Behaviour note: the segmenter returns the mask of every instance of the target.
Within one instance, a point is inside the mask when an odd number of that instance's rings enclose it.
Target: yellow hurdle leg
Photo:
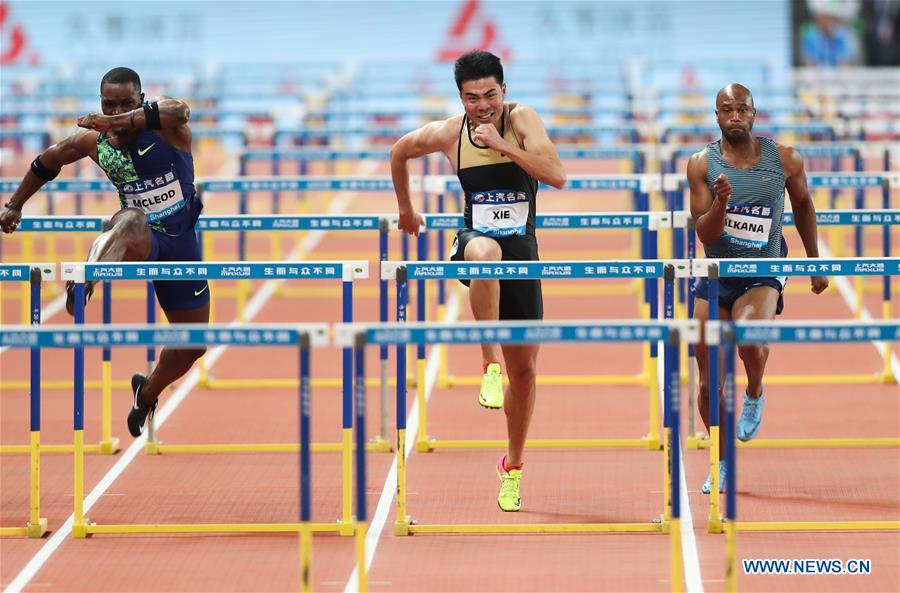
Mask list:
[[[426,392],[426,359],[417,359],[417,374],[416,397],[418,405],[418,416],[419,422],[416,446],[416,450],[422,452],[430,452],[432,449],[427,432],[427,409]]]
[[[663,473],[664,479],[663,483],[664,505],[663,522],[665,531],[665,525],[671,526],[672,514],[671,487],[672,489],[671,463],[670,461],[671,449],[669,445],[671,430],[670,428],[663,428],[663,449],[664,453],[663,458],[664,462]]]
[[[31,431],[30,450],[30,505],[29,520],[26,530],[27,536],[31,538],[41,538],[47,531],[47,519],[40,516],[41,510],[41,489],[40,484],[41,480],[40,459],[40,430]]]
[[[406,462],[406,451],[405,449],[406,429],[397,429],[397,436],[397,512],[395,524],[395,535],[402,536],[409,535],[409,528],[410,522],[407,507],[407,485]]]
[[[681,543],[681,536],[680,519],[672,519],[670,527],[670,576],[671,580],[670,591],[677,593],[681,593],[684,589],[684,578],[683,563]]]
[[[342,513],[340,534],[344,536],[349,536],[353,534],[353,517],[352,513],[353,491],[353,473],[352,469],[354,444],[353,443],[353,428],[344,428],[342,434]]]
[[[854,314],[856,319],[862,319],[862,314],[864,302],[864,276],[854,276],[855,304]]]
[[[724,524],[726,549],[726,566],[725,570],[726,576],[726,591],[730,593],[735,593],[737,590],[737,582],[738,572],[736,548],[736,531],[734,522],[729,520]]]
[[[245,312],[248,296],[251,290],[251,285],[249,280],[245,279],[238,280],[237,293],[237,317],[239,322],[244,323],[246,320]]]
[[[301,591],[305,593],[313,592],[312,581],[312,531],[307,523],[303,523],[300,528],[300,557],[301,579]]]
[[[26,282],[22,282],[20,286],[21,324],[26,325],[30,324],[31,320],[30,297],[30,283]]]
[[[119,449],[119,439],[112,437],[112,413],[111,408],[112,374],[111,361],[102,361],[102,439],[100,443],[100,452],[103,454],[115,454]]]
[[[87,538],[87,531],[86,527],[87,521],[84,515],[84,437],[83,430],[74,430],[74,520],[72,530],[72,538]]]
[[[367,528],[367,521],[362,521],[357,523],[356,542],[356,553],[358,580],[358,587],[357,591],[360,593],[365,593],[367,589],[366,560],[365,543]]]
[[[438,386],[445,388],[449,386],[448,357],[448,349],[446,344],[439,344],[434,347],[438,348],[439,354],[439,363]],[[443,323],[446,319],[446,305],[438,305],[437,314],[437,319]]]
[[[210,384],[206,362],[206,355],[204,354],[197,362],[199,376],[198,377],[198,386],[202,388],[208,388]],[[209,323],[214,323],[215,317],[215,298],[214,281],[208,279],[209,291]],[[204,237],[204,243],[209,235],[207,232]]]

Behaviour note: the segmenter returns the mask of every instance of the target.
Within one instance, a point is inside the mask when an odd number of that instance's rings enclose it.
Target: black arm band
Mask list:
[[[34,175],[45,181],[50,181],[56,178],[60,172],[60,170],[53,170],[47,167],[43,164],[38,155],[31,164],[31,170]]]
[[[143,109],[145,117],[146,127],[148,128],[157,130],[162,128],[161,123],[158,103],[156,101],[144,104]]]

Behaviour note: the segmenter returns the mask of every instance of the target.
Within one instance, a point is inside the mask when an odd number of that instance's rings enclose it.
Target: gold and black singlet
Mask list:
[[[467,116],[464,116],[458,144],[458,177],[465,195],[464,219],[466,227],[492,237],[535,236],[535,220],[537,181],[507,156],[495,150],[474,144],[471,136],[472,128]],[[504,105],[500,133],[507,142],[519,147],[519,141],[509,121],[509,105]]]

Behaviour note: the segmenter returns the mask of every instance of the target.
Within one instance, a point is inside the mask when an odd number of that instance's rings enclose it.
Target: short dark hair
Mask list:
[[[458,89],[461,90],[462,84],[467,81],[480,79],[490,77],[494,77],[498,83],[502,85],[504,80],[503,71],[500,58],[489,52],[480,50],[476,50],[465,54],[457,59],[454,67],[455,79]]]
[[[139,93],[141,90],[141,83],[139,75],[132,69],[125,67],[116,67],[106,73],[101,80],[100,86],[102,90],[103,84],[115,84],[132,83]]]

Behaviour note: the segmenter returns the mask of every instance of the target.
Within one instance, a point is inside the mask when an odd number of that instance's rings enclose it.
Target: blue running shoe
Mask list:
[[[761,425],[761,421],[764,403],[764,395],[762,392],[758,398],[751,397],[745,392],[743,399],[743,406],[736,433],[738,439],[745,442],[753,439],[758,433]]]
[[[723,460],[719,460],[719,480],[720,492],[723,493],[726,491],[725,483],[727,476],[727,462]],[[701,488],[701,492],[705,494],[709,494],[712,488],[711,485],[712,481],[710,473]]]

